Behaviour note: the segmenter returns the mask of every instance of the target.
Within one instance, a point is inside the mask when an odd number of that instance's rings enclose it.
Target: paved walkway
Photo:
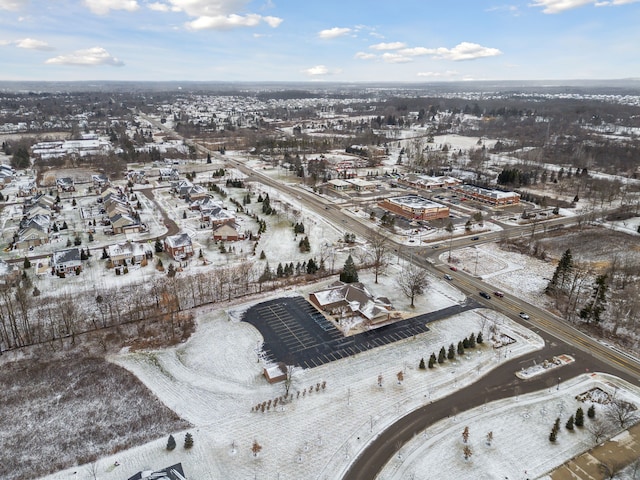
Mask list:
[[[590,450],[574,458],[550,473],[549,477],[553,480],[600,480],[612,478],[611,474],[619,471],[623,468],[640,458],[640,422],[629,429],[619,434],[613,439],[594,447]]]

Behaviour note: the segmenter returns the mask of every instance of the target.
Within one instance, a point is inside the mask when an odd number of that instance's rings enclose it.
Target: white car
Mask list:
[[[529,315],[524,312],[520,312],[519,314],[520,318],[527,320],[530,318]]]

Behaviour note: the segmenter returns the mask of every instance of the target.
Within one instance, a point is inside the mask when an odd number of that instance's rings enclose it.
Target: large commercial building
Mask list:
[[[488,189],[471,185],[462,185],[454,188],[454,190],[468,197],[491,204],[496,206],[518,204],[520,201],[520,196],[518,193],[509,191],[493,190]]]
[[[404,196],[386,199],[379,203],[380,207],[391,212],[412,220],[432,220],[448,218],[449,214],[449,207],[440,204],[418,195],[408,195]]]

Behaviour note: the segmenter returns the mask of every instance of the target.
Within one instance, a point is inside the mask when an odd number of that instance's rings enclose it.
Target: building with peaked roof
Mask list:
[[[118,243],[120,244],[109,245],[107,248],[107,254],[112,266],[124,266],[140,264],[147,256],[150,251],[149,247],[145,244],[130,242]]]
[[[520,194],[511,191],[493,190],[471,185],[461,185],[453,189],[456,191],[468,197],[496,206],[518,204],[520,201]]]
[[[0,258],[0,288],[4,288],[13,286],[18,284],[20,280],[21,276],[20,270],[17,266],[13,264],[9,264]]]
[[[61,178],[57,178],[56,181],[56,185],[59,192],[74,192],[75,188],[73,180],[69,177],[63,177]]]
[[[213,235],[214,240],[229,241],[236,241],[244,239],[244,234],[239,233],[236,226],[230,223],[225,223],[214,228]]]
[[[60,276],[64,276],[72,273],[79,274],[82,268],[80,247],[75,247],[68,249],[54,252],[52,258],[52,272]]]
[[[450,213],[449,208],[441,204],[432,201],[424,197],[417,195],[406,195],[401,197],[389,198],[384,200],[378,204],[382,208],[391,212],[412,220],[419,220],[426,221],[447,218]]]
[[[181,463],[176,464],[161,470],[155,471],[148,470],[139,472],[127,480],[188,480],[184,473]]]
[[[365,288],[363,284],[358,282],[352,283],[345,283],[340,281],[336,281],[327,288],[310,294],[309,299],[318,309],[330,315],[340,317],[344,316],[357,315],[373,323],[389,320],[392,306],[389,300],[383,297],[375,297]]]
[[[172,236],[167,236],[164,240],[164,251],[177,261],[183,260],[194,255],[192,241],[187,233],[180,233]]]

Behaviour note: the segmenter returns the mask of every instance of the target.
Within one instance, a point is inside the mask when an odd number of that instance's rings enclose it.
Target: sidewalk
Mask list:
[[[640,459],[640,422],[628,429],[622,432],[612,439],[602,444],[597,445],[590,450],[572,459],[549,474],[548,478],[555,480],[600,480],[611,478],[611,474],[619,471],[636,460]]]

